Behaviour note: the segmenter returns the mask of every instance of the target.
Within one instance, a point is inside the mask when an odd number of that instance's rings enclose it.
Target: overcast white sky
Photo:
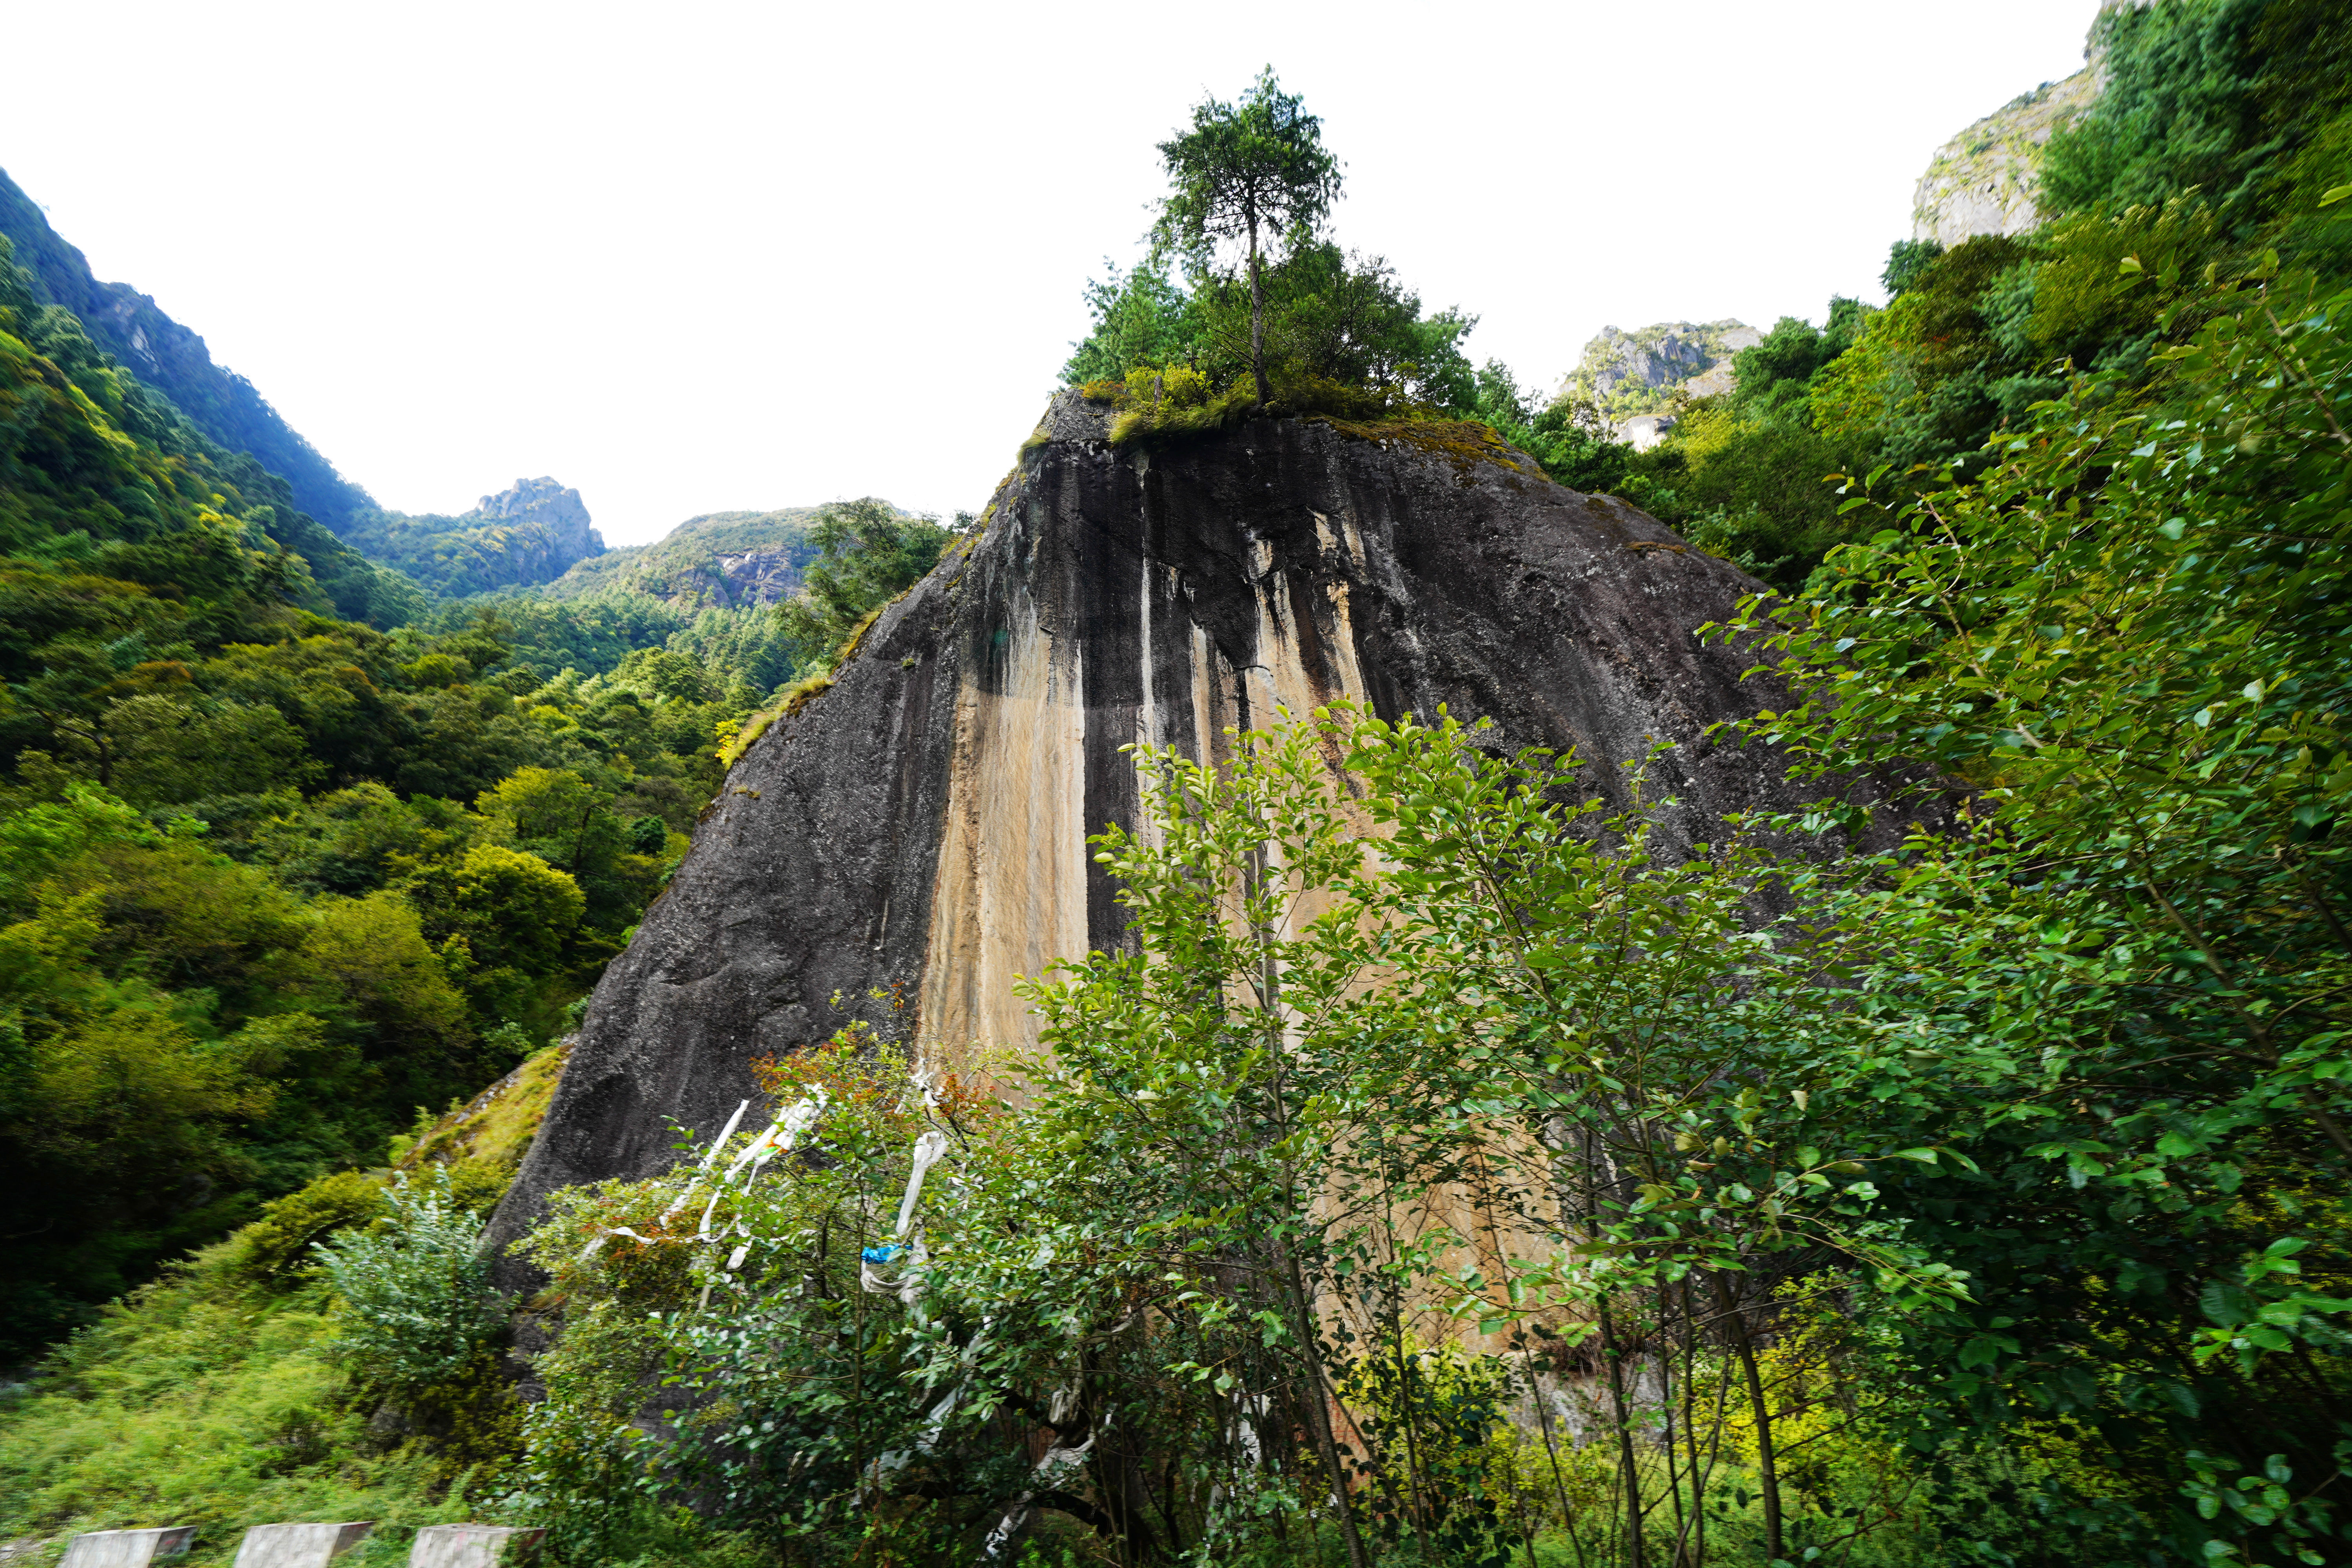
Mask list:
[[[1389,258],[1431,307],[1457,303],[1482,318],[1469,348],[1548,386],[1603,324],[1822,314],[1832,291],[1874,297],[1888,242],[1907,233],[1913,184],[1937,144],[2018,93],[2075,70],[2097,0],[1923,0],[1518,4],[845,5],[106,4],[11,8],[0,162],[106,279],[131,281],[248,378],[346,474],[398,510],[457,512],[524,474],[578,486],[610,543],[644,542],[692,514],[877,493],[918,510],[977,509],[1009,466],[1086,321],[1079,289],[1106,257],[1129,261],[1160,184],[1154,149],[1205,91],[1230,98],[1267,61],[1318,114],[1348,174],[1336,237]]]

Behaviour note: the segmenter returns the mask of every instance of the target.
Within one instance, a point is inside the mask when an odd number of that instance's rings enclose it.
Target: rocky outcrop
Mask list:
[[[456,516],[373,511],[355,519],[345,536],[355,547],[446,595],[459,595],[550,583],[579,563],[603,554],[606,549],[578,492],[550,478],[518,479],[510,489],[482,498],[474,510]]]
[[[1674,845],[1707,837],[1724,813],[1801,800],[1771,751],[1726,744],[1708,726],[1787,700],[1769,679],[1742,680],[1754,654],[1697,637],[1757,584],[1622,501],[1559,488],[1528,457],[1416,441],[1408,426],[1374,440],[1323,422],[1266,418],[1157,452],[1108,446],[1107,410],[1062,394],[976,532],[877,619],[826,691],[774,721],[731,771],[670,884],[596,988],[554,1103],[491,1232],[499,1247],[532,1224],[548,1192],[569,1184],[648,1173],[671,1158],[678,1125],[707,1138],[755,1088],[750,1064],[863,1018],[952,1065],[974,1045],[1034,1037],[1013,980],[1122,937],[1112,882],[1088,858],[1087,834],[1138,818],[1130,742],[1170,743],[1196,757],[1223,755],[1227,731],[1344,697],[1397,714],[1492,720],[1495,748],[1576,747],[1596,789],[1622,790],[1624,763],[1664,744],[1650,769],[1654,795],[1678,800],[1664,835]]]
[[[807,534],[817,508],[794,508],[763,511],[734,511],[702,515],[680,524],[656,544],[619,547],[576,563],[560,578],[535,591],[542,596],[562,599],[617,586],[682,609],[768,607],[793,596],[800,588],[803,570],[817,553]]]
[[[1673,415],[1641,415],[1612,423],[1611,429],[1614,438],[1630,446],[1636,451],[1647,451],[1662,443],[1680,422]]]
[[[2104,27],[2111,12],[2145,7],[2151,0],[2103,0],[2086,42],[2084,68],[2055,83],[2044,83],[1973,124],[1939,148],[1916,187],[1913,237],[1951,247],[1977,236],[2011,236],[2027,232],[2040,225],[2040,174],[2043,153],[2053,134],[2077,121],[2098,97],[2105,84]]]
[[[1610,325],[1586,344],[1576,369],[1563,381],[1555,396],[1590,399],[1607,413],[1621,416],[1661,411],[1674,387],[1723,366],[1727,372],[1732,354],[1762,341],[1761,332],[1735,319],[1700,324],[1683,321],[1656,323],[1628,333]]]
[[[790,551],[774,549],[714,555],[711,596],[721,606],[730,608],[756,608],[774,605],[796,593],[801,582],[800,571]]]
[[[1913,237],[1952,247],[1979,235],[2006,236],[2028,232],[2042,221],[2037,205],[2041,156],[2052,134],[2079,115],[2097,95],[2098,82],[2091,68],[2058,82],[2042,86],[1974,124],[1938,150],[1916,188]]]
[[[456,521],[461,525],[479,523],[504,534],[509,560],[516,571],[515,582],[539,582],[553,579],[581,559],[602,553],[605,547],[577,489],[543,476],[536,479],[520,479],[506,491],[482,497],[475,510]]]

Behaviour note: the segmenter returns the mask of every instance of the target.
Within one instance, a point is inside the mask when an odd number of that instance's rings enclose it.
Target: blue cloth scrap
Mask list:
[[[896,1244],[886,1244],[879,1246],[864,1247],[860,1255],[866,1263],[882,1265],[890,1263],[905,1252],[905,1247]]]

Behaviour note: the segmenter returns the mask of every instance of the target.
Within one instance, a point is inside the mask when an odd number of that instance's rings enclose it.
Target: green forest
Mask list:
[[[1169,184],[1141,260],[1095,279],[1063,380],[1157,455],[1260,418],[1319,419],[1473,459],[1518,452],[1569,489],[1622,496],[1760,584],[1707,638],[1749,640],[1790,677],[1797,705],[1722,730],[1722,744],[1782,746],[1820,800],[1672,856],[1644,775],[1612,793],[1573,754],[1502,754],[1475,726],[1332,706],[1238,738],[1230,767],[1137,751],[1147,825],[1096,836],[1134,941],[1024,982],[1043,1046],[942,1077],[870,1027],[759,1063],[768,1114],[679,1147],[666,1173],[564,1192],[520,1251],[550,1281],[525,1303],[493,1291],[478,1240],[544,1108],[586,996],[677,865],[734,758],[779,712],[817,698],[872,618],[986,521],[908,516],[879,499],[708,518],[528,586],[467,576],[454,520],[310,519],[256,458],[216,444],[0,256],[0,1535],[53,1553],[78,1530],[195,1522],[199,1564],[226,1560],[242,1526],[303,1518],[382,1520],[353,1568],[404,1561],[405,1527],[470,1519],[541,1527],[549,1568],[1006,1563],[1789,1568],[2352,1563],[2352,8],[2340,0],[2164,0],[2101,16],[2105,90],[2048,144],[2031,233],[1889,247],[1883,308],[1843,298],[1738,352],[1731,392],[1681,403],[1669,437],[1635,453],[1589,402],[1545,400],[1462,346],[1474,323],[1335,237],[1342,166],[1270,68],[1233,100],[1206,99],[1159,149]],[[746,606],[711,563],[757,548],[791,592]]]
[[[824,664],[840,639],[821,625],[800,644],[773,613],[730,612],[616,579],[566,596],[457,600],[366,558],[291,507],[284,483],[216,445],[89,341],[61,306],[38,306],[0,240],[0,1080],[8,1112],[0,1121],[0,1357],[30,1357],[173,1258],[255,1218],[264,1204],[328,1173],[380,1163],[388,1140],[548,1045],[661,885],[722,774],[717,749],[771,693]],[[858,529],[818,520],[816,542],[793,545],[813,580],[842,580],[859,612],[919,574],[898,532],[946,535],[917,519],[896,525],[890,574],[873,575]]]

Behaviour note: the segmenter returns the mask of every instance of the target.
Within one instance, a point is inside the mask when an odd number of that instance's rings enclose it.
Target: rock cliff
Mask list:
[[[2088,68],[2059,82],[2042,85],[1974,124],[1938,149],[1916,189],[1913,237],[1952,247],[1978,235],[2007,236],[2028,232],[2042,221],[2037,205],[2041,156],[2052,134],[2079,115],[2096,98],[2099,85],[2094,68]]]
[[[516,582],[545,581],[560,575],[578,560],[602,553],[605,547],[578,491],[545,476],[535,479],[519,479],[509,489],[480,498],[476,510],[457,519],[459,525],[475,524],[501,534]]]
[[[1761,341],[1760,331],[1735,319],[1699,324],[1684,321],[1656,323],[1628,332],[1609,325],[1585,345],[1577,366],[1559,386],[1555,398],[1587,397],[1613,416],[1655,413],[1665,406],[1668,394],[1677,385],[1722,367],[1727,374],[1731,355]]]
[[[601,556],[606,549],[578,491],[549,477],[518,480],[510,489],[482,498],[474,510],[457,516],[373,511],[361,514],[346,531],[349,542],[374,559],[394,566],[442,593],[457,595],[551,582],[582,560]]]
[[[734,511],[707,514],[688,520],[654,544],[614,548],[575,563],[562,576],[532,591],[539,596],[562,600],[617,586],[657,599],[677,607],[737,609],[772,606],[799,591],[802,571],[816,555],[807,532],[817,508],[793,508],[764,511]]]
[[[1966,129],[1937,150],[1915,190],[1913,239],[1935,241],[1948,248],[1979,235],[2007,236],[2026,233],[2040,225],[2040,171],[2043,152],[2053,134],[2076,121],[2098,97],[2105,82],[2102,25],[2111,12],[2144,7],[2152,0],[2103,0],[2085,44],[2085,68],[2059,81],[2043,83]]]
[[[501,1246],[529,1226],[552,1188],[653,1170],[670,1157],[677,1123],[707,1138],[754,1089],[749,1064],[864,1016],[936,1059],[953,1060],[971,1044],[1034,1038],[1013,978],[1121,938],[1113,886],[1088,856],[1086,836],[1138,812],[1129,742],[1171,743],[1195,756],[1223,752],[1225,731],[1345,697],[1381,711],[1493,720],[1496,747],[1576,746],[1599,787],[1622,787],[1620,764],[1664,742],[1652,781],[1682,803],[1667,837],[1690,843],[1727,811],[1799,800],[1774,754],[1709,740],[1707,726],[1782,699],[1769,680],[1741,681],[1751,655],[1696,638],[1757,584],[1620,500],[1560,489],[1528,458],[1297,419],[1256,418],[1230,432],[1152,452],[1108,445],[1106,411],[1063,393],[977,531],[875,623],[828,689],[775,721],[747,751],[699,825],[690,854],[593,994],[556,1100],[491,1233]]]

